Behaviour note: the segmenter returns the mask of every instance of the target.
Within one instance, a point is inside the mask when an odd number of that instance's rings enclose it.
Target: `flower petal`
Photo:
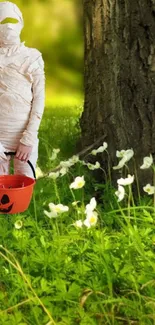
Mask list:
[[[122,201],[124,198],[125,194],[125,190],[123,186],[122,185],[118,185],[118,189],[115,193],[118,198],[118,202]]]
[[[149,184],[147,184],[147,185],[143,187],[143,190],[147,193],[149,194],[147,195],[153,195],[155,192],[155,186],[153,186]]]
[[[153,158],[151,154],[150,155],[149,157],[147,156],[143,158],[143,165],[140,166],[141,169],[148,169],[153,163]]]
[[[132,175],[128,175],[128,177],[126,178],[121,178],[117,180],[117,182],[119,185],[123,185],[124,186],[132,184],[134,180],[134,175],[130,176]]]

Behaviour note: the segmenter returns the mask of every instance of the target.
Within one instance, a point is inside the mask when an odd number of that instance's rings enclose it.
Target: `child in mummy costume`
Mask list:
[[[15,151],[16,155],[14,159],[14,173],[33,177],[30,166],[25,162],[29,159],[35,168],[38,155],[38,131],[44,108],[44,80],[44,64],[41,53],[35,49],[26,47],[20,40],[20,34],[24,24],[22,14],[16,5],[8,1],[4,2],[0,2],[0,175],[9,174],[11,157],[5,155],[5,152]],[[6,18],[11,18],[18,21],[17,23],[5,23]]]

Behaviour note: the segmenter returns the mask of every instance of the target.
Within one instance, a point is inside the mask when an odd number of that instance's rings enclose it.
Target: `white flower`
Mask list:
[[[61,204],[57,204],[57,205],[53,203],[49,203],[49,206],[50,212],[49,212],[45,210],[44,211],[45,215],[46,215],[50,218],[56,218],[58,215],[64,213],[62,212],[67,212],[69,210],[68,206],[65,206]]]
[[[92,156],[93,155],[96,155],[97,153],[101,153],[105,151],[107,149],[108,145],[105,141],[102,146],[101,146],[95,150],[95,149],[91,151]]]
[[[54,179],[58,178],[60,174],[59,171],[57,172],[53,172],[49,173],[49,175],[48,176],[53,179]]]
[[[118,198],[118,202],[119,202],[123,200],[125,195],[125,190],[123,186],[119,185],[118,184],[118,189],[115,193],[115,194]]]
[[[100,164],[97,160],[94,167],[96,168],[94,169],[99,169],[101,165]]]
[[[68,168],[72,166],[73,166],[73,162],[68,160],[66,161],[61,161],[60,163],[60,167],[64,168]]]
[[[17,220],[14,224],[15,228],[19,230],[20,229],[23,227],[23,223],[22,220]]]
[[[70,159],[69,159],[65,161],[61,161],[60,163],[60,167],[65,168],[69,168],[74,165],[79,161],[79,156],[77,155],[72,156]]]
[[[79,156],[77,155],[73,155],[75,156],[72,156],[69,160],[70,163],[74,164],[78,162],[79,160]]]
[[[100,163],[98,161],[94,164],[89,163],[87,164],[86,164],[89,169],[91,170],[95,170],[100,168]]]
[[[68,206],[63,206],[65,205],[59,204],[49,203],[49,209],[52,211],[56,211],[54,212],[60,213],[67,212],[69,210]]]
[[[106,150],[108,146],[107,142],[103,142],[103,146],[104,150]]]
[[[91,197],[90,203],[86,205],[85,211],[86,217],[86,218],[83,223],[86,227],[90,228],[92,226],[96,225],[98,217],[98,215],[96,211],[94,211],[96,207],[97,203],[95,197],[93,197],[92,199]]]
[[[40,167],[37,166],[35,171],[36,175],[36,177],[37,179],[43,177],[44,175],[44,174],[40,168]]]
[[[57,158],[57,154],[56,153],[52,153],[52,156],[50,158],[51,161],[53,161]]]
[[[120,151],[116,151],[116,157],[121,158],[123,158],[125,154],[126,150],[122,150]]]
[[[130,149],[126,150],[123,157],[127,158],[126,159],[126,162],[130,160],[134,155],[134,153],[133,149]]]
[[[95,226],[97,222],[98,218],[98,216],[97,212],[93,211],[90,211],[92,212],[88,213],[86,218],[83,223],[87,228],[90,228],[91,226]]]
[[[70,188],[73,189],[71,188],[76,189],[82,188],[85,184],[84,176],[81,177],[79,176],[75,178],[74,182],[70,184]]]
[[[123,166],[124,168],[124,166],[126,162],[126,158],[125,157],[123,158],[119,161],[118,165],[113,167],[114,170],[121,169]]]
[[[63,167],[60,169],[60,173],[62,177],[63,175],[64,177],[65,173],[66,175],[69,169],[65,167]]]
[[[51,161],[55,160],[57,157],[57,155],[60,151],[60,149],[53,149],[52,156],[50,158]]]
[[[150,154],[149,158],[148,156],[146,157],[144,157],[143,161],[143,165],[140,166],[141,169],[146,169],[150,167],[153,163],[153,158],[151,154]]]
[[[96,155],[97,153],[97,149],[96,151],[95,149],[91,151],[92,156],[93,155]]]
[[[150,185],[151,184],[147,184],[147,185],[143,187],[143,190],[150,195],[154,194],[155,192],[155,187]]]
[[[86,205],[85,213],[88,214],[90,212],[94,211],[96,207],[97,203],[95,197],[93,197],[92,199],[91,197],[90,203]]]
[[[44,209],[44,213],[47,217],[51,218],[55,218],[59,216],[58,215],[57,213],[52,211],[50,212],[49,212],[45,210]]]
[[[117,182],[119,185],[123,185],[124,186],[132,184],[134,180],[134,174],[133,176],[129,175],[128,176],[127,178],[121,178],[117,180]]]
[[[86,218],[83,223],[87,228],[90,228],[91,226],[88,219]]]
[[[130,149],[126,150],[116,151],[116,156],[119,158],[123,158],[119,161],[118,165],[113,167],[114,170],[122,168],[125,164],[127,162],[133,157],[134,153],[133,149]]]
[[[79,220],[75,221],[75,223],[73,225],[78,228],[82,228],[83,224],[82,220]]]
[[[101,146],[96,150],[97,152],[98,153],[102,153],[104,151],[104,147],[102,146]]]

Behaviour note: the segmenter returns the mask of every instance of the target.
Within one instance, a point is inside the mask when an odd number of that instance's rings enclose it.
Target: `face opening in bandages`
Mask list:
[[[20,34],[22,29],[24,25],[22,14],[18,7],[13,3],[12,3],[8,1],[4,2],[0,2],[0,47],[7,46],[15,45],[19,45],[21,41],[20,40]]]

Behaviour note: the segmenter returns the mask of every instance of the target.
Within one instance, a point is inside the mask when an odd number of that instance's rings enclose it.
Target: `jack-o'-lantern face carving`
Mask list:
[[[1,199],[0,202],[0,213],[8,213],[12,210],[13,204],[12,202],[10,205],[10,200],[8,196],[9,195],[4,194]]]

